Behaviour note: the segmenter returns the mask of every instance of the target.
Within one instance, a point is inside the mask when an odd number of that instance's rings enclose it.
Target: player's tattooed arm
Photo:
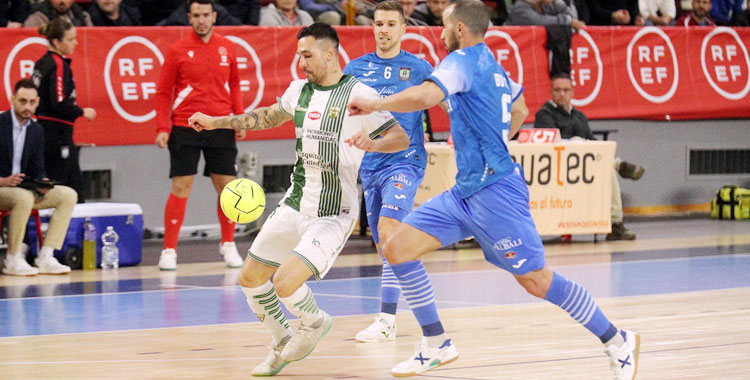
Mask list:
[[[192,115],[188,120],[189,125],[197,131],[206,130],[223,129],[246,130],[259,130],[271,128],[279,126],[292,119],[292,116],[282,111],[277,104],[272,106],[259,108],[244,114],[221,117],[212,117],[199,112]]]
[[[218,118],[215,122],[217,128],[223,128],[239,130],[261,130],[276,127],[292,119],[291,116],[281,111],[277,104],[269,107],[261,107],[244,114]]]

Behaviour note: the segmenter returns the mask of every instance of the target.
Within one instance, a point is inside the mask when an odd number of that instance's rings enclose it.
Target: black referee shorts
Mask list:
[[[236,164],[237,150],[235,139],[235,131],[226,129],[197,132],[191,128],[174,126],[171,131],[168,143],[168,147],[170,154],[170,177],[196,175],[201,152],[202,151],[206,162],[203,175],[208,177],[212,174],[236,176],[237,172]]]

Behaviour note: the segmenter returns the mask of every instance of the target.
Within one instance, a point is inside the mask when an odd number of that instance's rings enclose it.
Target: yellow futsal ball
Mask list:
[[[220,203],[223,213],[232,221],[242,224],[253,222],[260,217],[265,208],[266,201],[264,192],[260,185],[253,181],[245,178],[238,178],[227,184],[222,191],[220,197]]]

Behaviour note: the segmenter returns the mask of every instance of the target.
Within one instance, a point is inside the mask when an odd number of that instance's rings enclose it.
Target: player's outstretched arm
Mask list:
[[[191,116],[188,120],[191,127],[197,131],[206,130],[223,129],[246,130],[261,130],[276,127],[292,119],[292,116],[282,112],[277,103],[276,104],[271,106],[258,108],[245,114],[220,117],[212,117],[199,112]]]
[[[445,95],[438,85],[433,82],[428,80],[417,86],[411,87],[399,93],[380,99],[367,99],[356,97],[349,103],[347,107],[350,115],[365,115],[375,111],[381,110],[395,112],[411,112],[419,110],[428,109],[438,104],[445,99]]]
[[[529,113],[529,111],[526,105],[524,97],[522,93],[513,103],[511,107],[511,119],[509,139],[513,137],[518,131],[521,127],[523,123],[526,119]]]
[[[348,139],[343,141],[350,146],[354,146],[358,148],[369,152],[392,153],[402,151],[409,147],[410,141],[409,137],[400,125],[396,123],[379,135],[383,137],[372,141],[366,132],[360,131]]]

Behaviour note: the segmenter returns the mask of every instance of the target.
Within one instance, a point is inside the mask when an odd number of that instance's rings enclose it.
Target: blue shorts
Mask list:
[[[445,246],[473,236],[478,240],[487,261],[516,275],[520,275],[543,268],[545,264],[543,245],[530,213],[528,188],[519,169],[501,180],[482,189],[465,199],[460,198],[455,186],[423,204],[405,218],[403,222],[435,237]]]
[[[368,221],[375,243],[380,243],[377,229],[379,217],[383,216],[402,221],[413,208],[415,195],[424,177],[425,169],[411,164],[394,164],[379,170],[360,170],[360,175],[363,186]]]

